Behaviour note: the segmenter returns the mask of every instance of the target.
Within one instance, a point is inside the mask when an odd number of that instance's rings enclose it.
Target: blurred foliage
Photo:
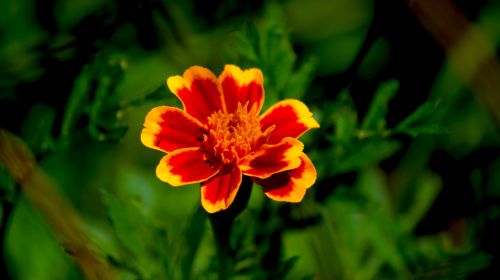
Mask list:
[[[403,1],[327,0],[251,1],[200,1],[150,0],[144,1],[24,0],[3,2],[0,11],[0,126],[18,134],[34,152],[41,166],[50,174],[82,216],[87,230],[109,262],[119,271],[119,279],[218,279],[215,241],[205,212],[200,207],[198,185],[172,189],[154,177],[155,166],[161,155],[142,146],[139,137],[146,112],[156,105],[181,106],[163,83],[168,76],[181,73],[190,65],[202,65],[219,72],[226,63],[263,69],[266,94],[265,107],[285,98],[302,99],[322,125],[301,138],[318,171],[318,179],[301,204],[283,204],[266,199],[258,190],[252,192],[248,208],[235,221],[230,239],[234,254],[230,279],[483,279],[500,277],[498,258],[500,251],[500,145],[499,125],[475,99],[474,94],[450,67],[441,49],[425,31]],[[81,274],[55,236],[1,165],[0,175],[2,279],[83,279]],[[500,43],[500,4],[494,1],[455,1],[462,11],[493,41],[497,50]]]

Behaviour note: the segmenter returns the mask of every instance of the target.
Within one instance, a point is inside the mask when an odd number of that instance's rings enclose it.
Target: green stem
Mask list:
[[[246,208],[252,189],[252,180],[248,177],[244,176],[238,193],[235,199],[231,205],[227,210],[218,212],[213,214],[209,214],[209,220],[210,220],[217,248],[217,252],[219,260],[219,280],[225,280],[230,278],[230,275],[234,265],[234,259],[235,253],[230,244],[230,238],[232,225],[237,216]]]
[[[210,216],[210,220],[212,227],[213,232],[216,243],[217,253],[219,261],[219,267],[218,265],[219,273],[219,280],[224,280],[228,279],[232,269],[233,265],[233,255],[230,246],[230,236],[232,221],[227,221],[225,223],[217,219],[215,219]]]

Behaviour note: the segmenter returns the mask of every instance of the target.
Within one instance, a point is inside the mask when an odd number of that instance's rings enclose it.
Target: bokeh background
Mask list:
[[[2,0],[0,8],[0,127],[20,137],[67,204],[81,219],[75,221],[58,207],[60,220],[79,224],[104,261],[119,279],[218,279],[216,249],[208,218],[200,207],[199,185],[173,188],[155,178],[155,166],[163,155],[140,144],[140,133],[146,112],[158,105],[181,106],[164,84],[167,77],[180,74],[191,65],[207,66],[217,74],[229,63],[262,69],[265,77],[266,107],[284,98],[298,98],[306,103],[322,126],[300,138],[318,171],[318,179],[301,204],[284,204],[268,200],[254,184],[249,204],[233,225],[231,243],[236,253],[231,279],[494,279],[499,276],[500,228],[500,73],[497,56],[500,42],[500,1],[490,0],[469,1],[455,0],[389,0],[189,1],[167,0]],[[1,279],[85,279],[73,259],[82,257],[68,250],[50,219],[33,201],[39,198],[50,202],[54,195],[33,183],[30,197],[8,167],[12,162],[4,159],[0,166],[1,219]]]

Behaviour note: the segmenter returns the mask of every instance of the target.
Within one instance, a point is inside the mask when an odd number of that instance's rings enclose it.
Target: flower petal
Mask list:
[[[236,166],[235,166],[228,170],[221,170],[218,175],[201,184],[201,202],[204,209],[211,214],[228,208],[234,200],[241,184],[242,178],[242,171]]]
[[[203,127],[200,122],[195,119],[180,109],[166,106],[161,106],[151,109],[146,116],[143,129],[141,135],[141,141],[145,146],[167,152],[171,152],[175,150],[183,148],[199,147],[204,135],[202,133]]]
[[[303,152],[300,157],[301,161],[301,165],[297,168],[275,174],[266,179],[262,179],[254,178],[254,181],[258,184],[263,186],[263,190],[268,197],[276,201],[295,202],[301,202],[307,189],[311,187],[315,183],[317,176],[315,168],[311,161]]]
[[[169,88],[181,101],[187,113],[204,123],[206,122],[206,118],[214,111],[222,110],[223,108],[222,94],[218,87],[218,81],[214,74],[208,69],[198,66],[192,66],[185,71],[182,77],[180,76],[172,76],[167,79],[167,84]]]
[[[219,172],[221,166],[211,166],[205,159],[205,154],[197,148],[186,148],[182,149],[176,150],[162,158],[156,169],[156,174],[159,179],[173,186],[180,186],[188,184],[202,182],[208,180]]]
[[[264,131],[275,124],[275,128],[271,133],[267,142],[271,144],[277,143],[285,137],[290,137],[297,138],[311,128],[318,128],[319,126],[318,122],[314,119],[312,114],[306,105],[298,100],[292,99],[288,99],[279,102],[272,106],[261,116],[260,120],[262,131]]]
[[[303,149],[303,144],[296,139],[289,137],[283,139],[280,143],[273,145],[262,145],[260,149],[254,153],[250,154],[243,158],[239,164],[240,169],[242,170],[244,175],[261,178],[267,178],[276,173],[296,168],[300,165],[301,161],[299,158]]]
[[[238,104],[245,105],[248,101],[248,110],[252,109],[253,106],[256,106],[256,113],[260,112],[263,104],[264,98],[263,77],[262,72],[258,69],[254,68],[242,71],[239,67],[232,65],[226,65],[223,71],[219,77],[219,82],[221,85],[224,99],[227,112],[230,113],[234,112],[237,108]]]

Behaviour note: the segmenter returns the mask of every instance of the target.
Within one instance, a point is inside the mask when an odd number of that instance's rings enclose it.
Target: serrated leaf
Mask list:
[[[237,48],[239,48],[239,55],[243,62],[260,68],[263,72],[266,83],[266,105],[283,98],[298,98],[302,97],[309,86],[312,79],[313,73],[318,64],[314,58],[310,58],[304,61],[296,72],[295,71],[297,56],[289,39],[283,20],[283,15],[281,9],[276,5],[271,4],[266,7],[262,20],[255,25],[251,24],[247,26],[244,32],[236,33]]]
[[[380,85],[371,104],[367,114],[362,123],[361,128],[362,130],[367,131],[372,130],[379,131],[385,128],[386,125],[385,116],[388,110],[388,104],[398,90],[399,86],[399,82],[396,80],[390,80]]]

